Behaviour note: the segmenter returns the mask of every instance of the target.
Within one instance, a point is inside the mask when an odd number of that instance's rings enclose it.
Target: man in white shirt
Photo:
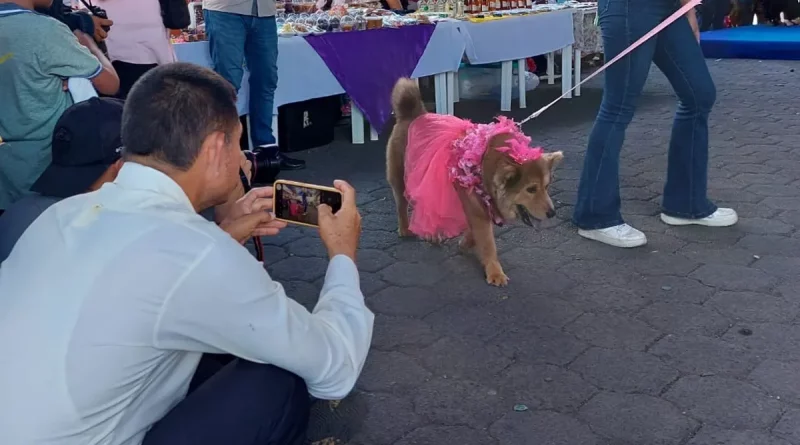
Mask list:
[[[245,63],[250,74],[249,81],[249,91],[250,135],[256,151],[279,162],[282,170],[297,170],[305,167],[305,161],[288,157],[280,153],[272,126],[274,106],[274,97],[278,80],[278,39],[276,19],[276,0],[203,0],[204,18],[211,59],[214,69],[238,90],[241,85]]]
[[[353,188],[339,180],[335,185],[343,192],[343,207],[334,215],[328,207],[320,207],[320,234],[331,259],[318,304],[311,313],[289,297],[240,243],[252,236],[273,234],[282,227],[271,217],[271,189],[255,189],[241,199],[220,227],[199,216],[197,211],[223,203],[238,183],[240,126],[232,87],[214,72],[192,65],[177,63],[157,67],[138,80],[124,107],[122,133],[124,164],[116,180],[97,191],[69,198],[50,207],[26,231],[0,269],[0,404],[0,442],[4,445],[219,445],[301,445],[308,419],[309,395],[323,399],[341,399],[353,388],[369,350],[374,316],[365,306],[354,261],[361,226]],[[227,354],[239,357],[187,395],[187,389],[203,354]]]

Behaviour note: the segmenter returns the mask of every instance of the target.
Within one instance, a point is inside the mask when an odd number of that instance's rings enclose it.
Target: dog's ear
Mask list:
[[[544,153],[541,158],[546,162],[551,172],[563,161],[563,151],[559,151],[555,152]]]
[[[487,143],[487,156],[489,161],[489,168],[494,170],[494,183],[498,186],[502,186],[507,189],[512,187],[518,183],[521,179],[522,173],[519,165],[514,162],[505,154],[496,149],[507,145],[508,140],[513,136],[504,133],[493,136]]]

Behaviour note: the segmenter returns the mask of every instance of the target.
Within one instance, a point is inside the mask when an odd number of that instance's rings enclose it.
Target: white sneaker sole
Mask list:
[[[665,224],[673,226],[683,226],[696,225],[710,227],[727,227],[735,225],[738,221],[738,215],[733,215],[733,217],[724,219],[722,218],[708,219],[704,218],[700,219],[688,219],[673,217],[662,213],[660,217]]]
[[[593,231],[578,229],[578,235],[587,239],[597,241],[610,246],[624,248],[632,248],[646,245],[647,241],[646,236],[642,239],[630,240],[619,239],[603,235]]]

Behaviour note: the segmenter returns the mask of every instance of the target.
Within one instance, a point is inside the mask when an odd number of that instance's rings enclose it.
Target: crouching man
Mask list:
[[[212,71],[178,62],[155,68],[140,79],[127,98],[122,119],[123,165],[113,183],[52,205],[25,232],[0,270],[0,356],[6,358],[0,372],[0,442],[5,445],[84,445],[90,443],[113,445],[292,445],[304,443],[311,397],[340,400],[351,391],[367,357],[374,317],[365,305],[354,260],[361,231],[354,190],[344,182],[335,183],[343,195],[342,208],[334,215],[327,206],[320,209],[320,236],[331,258],[317,306],[310,313],[287,295],[240,243],[252,236],[274,234],[284,226],[273,220],[271,189],[255,189],[242,198],[219,227],[196,212],[224,203],[239,183],[240,154],[238,143],[241,133],[232,86]],[[237,358],[203,381],[193,382],[199,362],[216,354],[232,354]]]

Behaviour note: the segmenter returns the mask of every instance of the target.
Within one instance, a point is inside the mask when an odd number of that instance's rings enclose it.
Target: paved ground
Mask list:
[[[587,135],[600,100],[599,83],[585,90],[584,97],[563,102],[525,129],[548,148],[565,150],[566,160],[553,187],[562,223],[546,229],[504,228],[499,238],[502,261],[512,281],[502,291],[487,286],[473,257],[459,255],[453,244],[440,248],[398,239],[390,194],[383,179],[383,143],[354,146],[342,143],[306,154],[312,170],[291,177],[316,181],[344,177],[358,185],[365,225],[359,262],[366,301],[377,315],[372,351],[354,397],[367,408],[362,425],[348,425],[352,445],[713,445],[800,445],[800,111],[797,63],[709,60],[720,94],[712,120],[711,196],[720,204],[737,208],[743,220],[730,229],[668,228],[657,219],[674,98],[664,79],[655,69],[628,137],[622,160],[623,210],[628,221],[647,233],[649,245],[635,250],[618,250],[577,238],[569,221]],[[313,304],[327,264],[316,236],[311,231],[289,230],[267,243],[268,269],[300,302]],[[497,113],[498,103],[458,104],[457,114],[479,120]],[[552,86],[530,94],[530,112],[556,95]]]

